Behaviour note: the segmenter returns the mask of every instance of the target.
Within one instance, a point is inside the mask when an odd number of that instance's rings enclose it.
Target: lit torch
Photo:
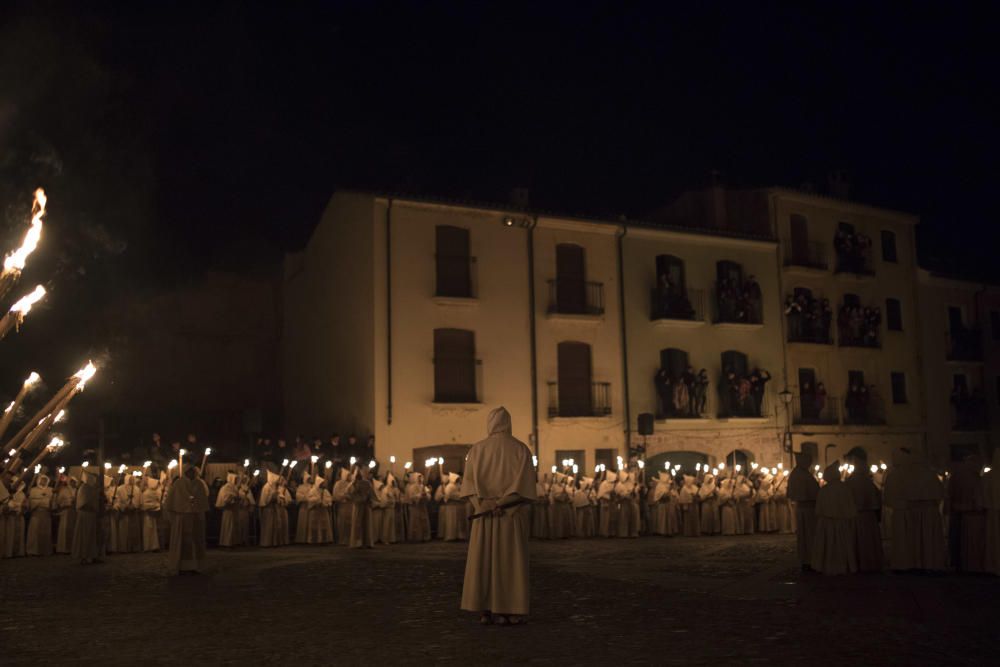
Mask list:
[[[0,439],[4,435],[18,409],[30,390],[37,384],[40,379],[39,373],[32,372],[25,381],[15,398],[6,409],[0,421]]]
[[[31,309],[33,305],[46,295],[46,289],[39,284],[35,290],[23,297],[12,306],[7,314],[0,318],[0,339],[2,339],[14,328],[19,329],[25,317]]]
[[[43,224],[42,219],[45,214],[45,207],[47,199],[43,189],[39,188],[35,191],[32,209],[32,221],[22,243],[21,247],[9,254],[5,259],[2,273],[0,273],[0,299],[4,298],[19,278],[28,258],[36,248],[40,240]]]

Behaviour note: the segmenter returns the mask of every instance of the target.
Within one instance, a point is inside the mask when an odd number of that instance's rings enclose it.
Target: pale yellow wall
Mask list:
[[[695,370],[707,369],[710,380],[708,407],[710,419],[657,421],[655,428],[658,435],[647,443],[650,456],[662,451],[693,450],[704,452],[719,460],[734,448],[745,449],[763,461],[778,460],[780,445],[775,424],[776,393],[783,389],[781,331],[776,264],[776,247],[773,243],[630,228],[625,239],[625,281],[627,288],[627,310],[630,396],[634,429],[638,413],[657,411],[653,377],[659,366],[661,349],[674,347],[684,350]],[[656,255],[672,254],[684,261],[687,287],[702,290],[706,296],[706,324],[695,328],[669,328],[657,326],[650,321],[650,291],[655,285]],[[719,382],[722,371],[720,353],[730,350],[746,353],[749,367],[757,366],[770,372],[772,379],[766,386],[768,416],[761,419],[716,419],[719,403]],[[713,285],[716,279],[716,263],[722,259],[741,263],[745,276],[754,275],[761,287],[763,298],[763,327],[736,327],[712,324]]]
[[[387,421],[387,356],[385,336],[385,200],[380,200],[374,217],[376,232],[376,275],[375,306],[376,320],[374,381],[377,388],[375,409],[377,454],[383,460],[394,454],[401,462],[412,459],[414,448],[446,444],[472,444],[486,437],[486,420],[491,409],[503,404],[512,414],[515,436],[527,443],[531,432],[529,315],[528,300],[527,229],[503,226],[504,213],[393,200],[391,210],[392,297],[392,423]],[[476,357],[481,360],[481,405],[434,405],[433,331],[437,328],[457,328],[475,331]],[[435,226],[450,225],[470,229],[471,255],[476,258],[475,279],[478,298],[465,305],[443,305],[434,298],[436,283]]]
[[[616,225],[600,225],[548,218],[540,218],[535,233],[535,265],[539,417],[539,465],[545,469],[556,463],[556,450],[585,450],[585,468],[593,470],[596,449],[615,449],[624,456],[624,416],[618,273],[617,262]],[[557,345],[566,341],[584,342],[591,346],[592,381],[597,382],[610,382],[611,415],[606,417],[548,419],[549,392],[548,383],[558,379]],[[563,243],[575,244],[584,248],[587,281],[603,283],[605,311],[603,317],[598,319],[550,318],[547,313],[549,306],[549,280],[556,278],[556,246]]]
[[[840,200],[779,191],[772,198],[772,208],[783,260],[790,243],[790,221],[792,213],[805,216],[808,222],[809,241],[823,244],[828,265],[827,271],[806,271],[793,267],[782,267],[782,302],[797,287],[810,288],[815,296],[829,299],[833,312],[831,329],[834,345],[786,343],[787,372],[791,391],[798,392],[798,369],[815,368],[817,381],[824,383],[829,396],[837,398],[842,419],[844,414],[843,400],[848,388],[848,370],[862,370],[867,384],[874,385],[884,407],[886,422],[885,426],[815,425],[794,427],[796,448],[801,441],[818,441],[821,457],[825,445],[834,444],[829,456],[841,457],[855,446],[865,447],[871,458],[890,461],[892,448],[900,446],[924,447],[925,392],[920,350],[922,308],[916,293],[916,260],[913,231],[915,219],[909,216]],[[838,343],[837,315],[845,294],[857,294],[863,306],[878,306],[882,315],[880,349],[840,347]],[[849,274],[835,274],[834,236],[839,222],[847,222],[872,239],[871,256],[875,277],[860,277]],[[893,404],[890,378],[893,371],[906,373],[907,404]],[[882,261],[881,230],[894,231],[896,239],[897,263]],[[901,302],[902,331],[888,330],[886,299],[892,297]]]
[[[367,434],[374,427],[373,344],[373,283],[371,278],[373,243],[373,200],[371,196],[339,192],[332,197],[301,258],[291,257],[286,263],[284,331],[284,385],[286,433],[327,436],[334,430]]]

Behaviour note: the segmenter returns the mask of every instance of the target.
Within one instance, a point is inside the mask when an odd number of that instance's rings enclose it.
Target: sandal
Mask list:
[[[484,612],[481,616],[479,621],[481,625],[487,625],[491,624],[493,620],[492,615],[488,612]]]

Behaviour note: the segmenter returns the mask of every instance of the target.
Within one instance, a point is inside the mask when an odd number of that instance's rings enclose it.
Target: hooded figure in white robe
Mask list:
[[[772,490],[772,495],[776,526],[777,531],[782,534],[788,534],[793,532],[793,522],[792,509],[788,497],[788,479],[790,475],[790,471],[786,470],[780,470],[776,475]]]
[[[476,513],[487,513],[473,520],[469,542],[461,605],[462,610],[482,613],[486,622],[492,618],[484,614],[499,615],[498,622],[510,621],[507,616],[523,617],[529,613],[530,592],[529,577],[529,529],[530,513],[527,504],[534,500],[536,492],[531,450],[522,442],[513,437],[510,413],[500,406],[491,412],[488,419],[488,437],[472,446],[467,455],[462,495],[470,498]]]
[[[335,534],[338,545],[346,546],[350,543],[351,525],[351,520],[353,509],[347,495],[350,484],[351,471],[342,467],[339,472],[339,476],[333,487],[332,494],[335,510]]]
[[[306,495],[306,501],[308,509],[307,518],[306,539],[308,544],[328,544],[333,541],[331,516],[330,509],[332,505],[332,496],[325,489],[325,480],[317,474]]]
[[[629,473],[621,470],[618,474],[618,481],[615,486],[615,498],[617,502],[617,527],[616,536],[620,538],[637,538],[640,519],[637,501],[638,492],[634,473]]]
[[[368,478],[369,468],[361,466],[357,470],[354,479],[348,489],[347,494],[352,506],[351,531],[349,548],[372,548],[374,544],[374,538],[372,516],[372,504],[375,498],[373,486]]]
[[[54,499],[53,490],[50,485],[50,477],[43,473],[36,475],[28,495],[28,504],[29,518],[25,550],[27,556],[51,556],[53,552],[51,515]]]
[[[98,478],[96,474],[89,472],[85,469],[83,475],[83,482],[77,491],[75,508],[76,512],[71,555],[74,559],[86,564],[96,562],[104,555],[100,548],[99,543],[97,516],[101,499],[101,492],[98,488]]]
[[[19,478],[15,478],[11,492],[5,506],[5,541],[3,547],[3,556],[8,558],[15,557],[25,556],[25,523],[24,518],[28,503],[27,495],[25,493],[25,483]]]
[[[807,571],[811,569],[813,543],[815,538],[816,516],[814,511],[819,490],[819,484],[810,471],[811,457],[807,452],[801,452],[796,457],[796,465],[789,475],[787,497],[794,505],[798,555],[800,564],[803,570]]]
[[[103,480],[104,508],[107,510],[101,513],[103,542],[107,553],[117,553],[119,549],[119,513],[116,507],[116,499],[119,483],[120,473],[113,476],[105,474]]]
[[[984,499],[986,510],[986,545],[984,559],[984,570],[995,575],[1000,575],[1000,446],[994,449],[991,469],[983,475]]]
[[[944,497],[944,487],[934,470],[924,462],[922,454],[918,451],[908,453],[898,450],[893,458],[895,464],[885,480],[884,503],[893,508],[890,567],[894,570],[901,571],[913,570],[938,571],[945,569],[946,555],[944,532],[940,505]]]
[[[237,527],[238,531],[237,538],[240,545],[250,545],[251,541],[251,508],[256,507],[256,500],[250,485],[253,478],[245,473],[238,478],[237,485],[239,500],[236,511]]]
[[[229,472],[226,478],[226,483],[220,488],[216,498],[215,507],[222,511],[218,543],[219,547],[230,547],[239,546],[237,510],[239,502],[239,492],[237,486],[237,474]]]
[[[777,531],[774,514],[773,493],[774,476],[769,472],[763,474],[760,478],[755,499],[755,503],[757,510],[757,522],[758,532],[769,533]]]
[[[742,534],[753,534],[755,530],[754,495],[755,495],[753,487],[748,478],[742,472],[736,475],[736,481],[734,489],[734,497],[736,501],[738,521],[740,521]]]
[[[851,488],[841,480],[839,462],[835,461],[826,468],[823,479],[825,483],[819,490],[815,507],[816,529],[812,552],[812,568],[825,574],[832,575],[852,573],[857,572],[857,555],[855,525],[857,512]]]
[[[260,532],[259,543],[261,547],[278,547],[277,529],[278,475],[267,469],[265,483],[261,490],[258,500],[258,506],[260,510]]]
[[[598,533],[600,537],[613,537],[617,535],[618,513],[618,504],[614,492],[618,476],[615,472],[606,472],[604,477],[599,486],[597,495],[599,511],[599,520]]]
[[[205,527],[205,513],[209,510],[208,489],[204,481],[197,476],[197,469],[189,464],[184,464],[184,474],[171,484],[165,503],[170,512],[172,522],[168,563],[170,570],[176,574],[183,572],[200,572],[204,566],[206,542]]]
[[[55,552],[59,554],[69,554],[72,550],[72,540],[76,515],[75,503],[79,481],[74,477],[67,477],[64,484],[60,485],[55,493],[54,507],[58,521],[56,545]]]
[[[142,491],[142,535],[143,551],[148,552],[156,552],[165,546],[160,543],[159,521],[162,509],[162,488],[158,477],[148,476],[145,479],[145,487]]]
[[[292,496],[288,488],[286,478],[278,476],[277,485],[276,524],[275,530],[276,540],[276,546],[285,546],[291,543],[290,538],[290,529],[289,508],[293,503]]]
[[[734,494],[735,488],[735,482],[729,475],[729,471],[723,471],[720,475],[723,479],[719,485],[718,500],[720,511],[720,531],[722,535],[729,536],[742,534],[742,524],[739,519],[736,501]]]
[[[700,518],[698,514],[697,498],[699,489],[695,481],[695,477],[690,475],[683,475],[683,484],[679,492],[679,503],[681,511],[682,531],[683,536],[698,536],[700,533]]]
[[[570,493],[568,488],[569,478],[561,473],[556,473],[549,492],[550,499],[549,512],[549,530],[551,539],[563,539],[572,537],[575,532],[575,518],[572,506]]]
[[[461,486],[458,473],[447,473],[447,479],[438,489],[439,497],[438,530],[437,537],[445,541],[465,540],[467,535],[466,526],[467,522],[464,501],[461,495]]]
[[[372,512],[372,521],[373,543],[378,544],[383,543],[384,532],[383,524],[386,520],[387,513],[389,509],[385,493],[386,487],[384,482],[376,478],[372,480],[373,491]]]
[[[421,473],[411,472],[409,476],[409,481],[405,490],[405,502],[407,506],[407,542],[424,542],[431,539],[430,521],[428,510],[429,493]]]
[[[714,535],[721,533],[720,514],[718,503],[718,491],[715,476],[711,474],[705,474],[698,492],[698,497],[700,501],[700,532],[704,535]]]
[[[669,514],[671,510],[670,495],[672,481],[668,472],[660,471],[656,479],[652,492],[648,497],[651,501],[651,518],[650,532],[656,535],[665,536],[671,536]]]
[[[550,539],[549,514],[549,505],[550,501],[549,494],[549,483],[547,474],[543,474],[541,478],[536,481],[536,498],[532,505],[532,514],[531,537],[538,539]]]
[[[308,495],[312,487],[310,474],[303,472],[302,480],[295,491],[296,517],[294,543],[301,544],[307,543],[308,510],[309,511]]]
[[[593,479],[585,477],[581,479],[580,486],[573,495],[572,501],[575,517],[575,533],[577,537],[586,538],[592,538],[596,536],[595,498],[593,491]]]
[[[135,478],[126,470],[123,482],[116,487],[114,498],[113,507],[117,514],[116,528],[117,533],[116,551],[120,553],[131,553],[141,551],[141,545],[136,543],[134,539],[139,518],[132,501],[135,482]]]
[[[878,518],[881,505],[880,493],[874,483],[869,469],[861,464],[844,483],[851,489],[857,511],[855,526],[858,568],[859,572],[881,572],[883,565],[882,536]]]
[[[949,534],[951,562],[957,572],[980,573],[985,572],[986,538],[986,506],[983,483],[980,477],[980,464],[974,459],[969,459],[953,466],[948,482]]]

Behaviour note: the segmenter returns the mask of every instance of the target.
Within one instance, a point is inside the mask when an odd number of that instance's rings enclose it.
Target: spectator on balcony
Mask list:
[[[664,368],[659,368],[654,376],[654,384],[660,403],[660,416],[665,417],[669,415],[672,398],[672,382],[669,372]]]
[[[762,410],[765,388],[766,383],[772,378],[768,371],[761,369],[755,367],[752,372],[749,378],[750,388],[754,411],[752,415],[758,417],[762,416]]]
[[[695,312],[685,290],[675,283],[667,273],[660,273],[657,290],[658,306],[661,314],[672,319],[693,319]]]
[[[800,404],[803,421],[811,421],[817,419],[819,415],[816,398],[816,388],[810,382],[806,381],[802,385],[800,389]]]
[[[800,340],[803,336],[803,312],[805,297],[803,293],[798,296],[791,296],[786,297],[785,307],[784,311],[787,319],[789,339],[793,341]]]
[[[673,406],[675,414],[679,416],[685,416],[689,414],[691,404],[689,386],[684,382],[683,378],[673,383]]]
[[[707,370],[703,368],[699,372],[696,378],[693,386],[692,401],[692,410],[694,416],[699,416],[705,412],[709,381]]]
[[[754,276],[751,275],[743,282],[740,307],[740,315],[739,322],[756,323],[760,322],[760,306],[762,299],[762,293],[759,285]]]
[[[697,416],[695,409],[695,400],[694,400],[697,377],[692,366],[688,366],[682,374],[680,380],[687,390],[688,397],[684,407],[685,414],[691,417]]]
[[[824,383],[820,382],[816,385],[814,398],[815,404],[816,417],[818,418],[822,417],[826,406],[827,398],[827,392]]]

